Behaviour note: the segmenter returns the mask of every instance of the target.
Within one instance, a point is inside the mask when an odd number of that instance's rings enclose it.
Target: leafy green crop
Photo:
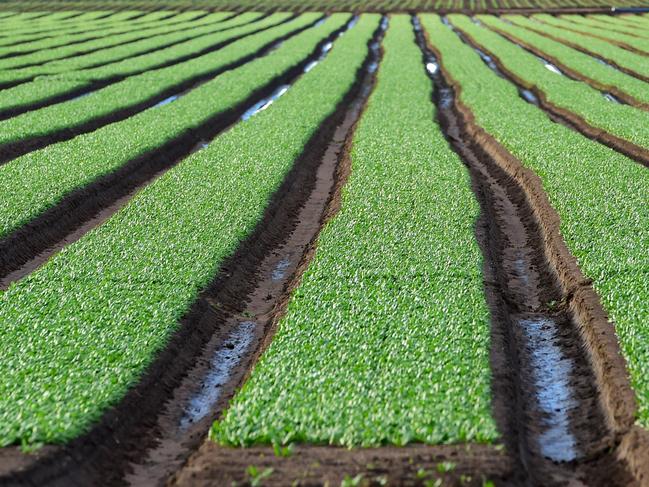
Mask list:
[[[562,28],[581,33],[586,34],[588,39],[593,38],[592,36],[600,37],[613,43],[618,42],[622,42],[642,52],[649,54],[649,46],[647,40],[640,39],[634,36],[618,32],[612,32],[604,29],[600,26],[589,25],[585,22],[580,23],[573,20],[580,16],[569,16],[557,17],[549,15],[538,15],[536,18],[546,23]]]
[[[184,82],[206,74],[223,67],[255,52],[278,37],[285,35],[311,24],[321,15],[313,13],[302,15],[296,19],[242,39],[214,52],[206,54],[176,65],[146,72],[126,79],[94,92],[88,96],[56,104],[26,113],[0,122],[0,146],[30,138],[44,136],[109,114],[144,102]],[[0,91],[0,109],[6,99],[11,105],[24,103],[26,98],[31,101],[60,92],[64,93],[83,85],[84,81],[76,81],[71,84],[66,80],[53,81],[48,77],[7,90]],[[44,94],[35,87],[44,87]]]
[[[138,49],[151,50],[156,40],[163,46],[177,39],[183,39],[194,36],[193,28],[199,31],[194,35],[199,35],[203,29],[208,33],[217,29],[220,21],[232,14],[224,13],[216,13],[200,19],[196,21],[176,22],[171,23],[162,21],[160,25],[149,27],[123,22],[109,29],[103,28],[101,32],[89,31],[74,35],[67,34],[1,48],[0,55],[12,54],[12,56],[0,59],[0,69],[12,69],[81,54],[94,50],[103,50],[122,44],[121,50],[129,53],[138,54]],[[207,24],[211,29],[203,27]]]
[[[377,25],[378,15],[363,15],[357,25],[337,41],[327,57],[294,84],[291,89],[266,110],[223,134],[205,149],[189,157],[148,186],[112,218],[49,260],[44,266],[0,294],[0,347],[4,353],[0,366],[0,444],[68,441],[90,426],[135,383],[176,328],[179,319],[214,276],[221,263],[254,228],[270,198],[282,182],[302,148],[351,87],[367,52],[366,44]],[[281,64],[280,59],[292,60],[308,48],[299,44],[277,49],[275,64]],[[204,104],[203,97],[193,103]]]
[[[589,52],[606,60],[612,60],[618,65],[632,72],[636,73],[649,78],[649,58],[624,49],[608,42],[537,21],[536,16],[526,17],[518,15],[507,15],[502,18],[504,18],[518,25],[525,27],[543,34],[548,34],[556,38],[565,43],[577,46]]]
[[[649,103],[649,91],[645,82],[603,64],[592,57],[563,44],[525,28],[504,22],[500,18],[490,15],[479,15],[479,20],[486,24],[515,37],[532,45],[547,55],[553,57],[566,66],[605,86],[613,86],[643,102]]]
[[[489,317],[482,290],[481,255],[473,233],[478,211],[465,167],[447,143],[434,119],[430,81],[426,75],[408,16],[397,15],[393,16],[384,44],[385,54],[378,73],[378,83],[353,140],[351,177],[344,190],[341,212],[324,228],[319,238],[315,258],[305,273],[272,342],[221,421],[212,426],[211,438],[226,444],[309,442],[356,446],[417,442],[436,443],[491,441],[498,437],[490,412]]]
[[[0,200],[0,239],[57,203],[67,194],[92,182],[99,177],[115,170],[137,157],[150,151],[200,125],[214,116],[244,101],[252,91],[268,83],[287,70],[303,61],[315,48],[318,42],[349,20],[350,14],[335,14],[326,22],[292,38],[271,54],[228,72],[201,86],[172,103],[147,110],[121,122],[108,125],[93,132],[27,154],[0,166],[0,194],[7,195]]]
[[[478,43],[487,52],[499,58],[505,70],[515,75],[524,82],[527,88],[535,87],[545,94],[549,103],[572,112],[582,117],[591,125],[645,148],[649,148],[649,113],[636,107],[609,102],[603,97],[602,93],[583,82],[574,80],[546,69],[543,63],[533,55],[517,46],[489,29],[474,24],[468,17],[460,15],[450,15],[451,22]]]
[[[442,52],[444,66],[462,87],[461,100],[472,110],[478,123],[526,166],[533,170],[540,177],[551,203],[561,217],[561,234],[585,275],[590,278],[616,328],[622,351],[627,360],[639,406],[638,423],[649,428],[649,305],[649,207],[649,170],[634,161],[559,124],[551,122],[540,109],[522,100],[514,86],[491,71],[471,48],[462,43],[452,31],[441,23],[438,16],[422,14],[422,23],[431,36],[432,43]]]

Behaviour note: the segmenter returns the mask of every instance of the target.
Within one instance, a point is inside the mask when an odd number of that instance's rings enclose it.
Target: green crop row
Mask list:
[[[514,37],[516,39],[536,48],[546,55],[552,57],[565,66],[580,73],[600,86],[609,86],[614,87],[642,102],[649,103],[649,91],[647,83],[603,64],[590,56],[528,29],[504,22],[497,17],[489,15],[479,15],[478,19],[490,27]]]
[[[139,74],[168,65],[177,64],[187,57],[199,56],[201,50],[218,44],[230,42],[241,36],[251,35],[260,30],[278,25],[288,20],[290,13],[272,14],[261,20],[250,24],[259,14],[244,14],[237,17],[237,24],[231,24],[229,20],[222,22],[220,27],[213,33],[145,54],[128,57],[128,46],[121,46],[117,48],[54,62],[38,67],[0,73],[0,81],[34,80],[9,89],[0,90],[0,110],[8,110],[18,107],[23,107],[92,86],[94,81],[109,81]],[[49,76],[38,76],[45,71],[56,73]],[[84,69],[84,65],[99,66]],[[118,61],[112,60],[117,56]]]
[[[498,34],[484,27],[476,25],[466,16],[454,14],[448,17],[454,25],[480,45],[482,50],[499,59],[505,71],[511,73],[523,82],[526,88],[535,87],[543,93],[549,103],[578,115],[591,125],[642,147],[649,148],[649,113],[633,106],[614,103],[607,101],[601,92],[593,88],[584,82],[576,81],[547,69],[539,59]]]
[[[80,58],[93,60],[97,54],[103,63],[118,60],[127,56],[131,57],[149,50],[166,47],[171,44],[213,33],[232,26],[227,22],[219,22],[231,15],[227,13],[216,13],[195,21],[187,21],[179,24],[165,25],[144,28],[136,26],[118,27],[105,32],[99,39],[96,34],[83,34],[91,39],[86,42],[69,43],[65,41],[74,36],[65,36],[41,40],[36,42],[8,48],[9,51],[23,49],[30,54],[14,56],[0,60],[0,69],[14,69],[36,65],[43,65],[42,68],[34,66],[34,73],[49,73],[48,68],[66,62],[67,58],[75,56],[68,69],[78,69],[85,66]],[[40,50],[31,53],[38,44]]]
[[[191,156],[137,194],[131,202],[102,225],[56,255],[41,268],[0,294],[0,344],[4,357],[0,364],[0,441],[1,445],[64,442],[86,430],[108,407],[116,403],[137,380],[176,329],[181,318],[218,271],[221,263],[256,226],[272,194],[278,189],[304,145],[351,87],[367,52],[365,46],[377,24],[378,15],[368,15],[336,43],[328,56],[268,109],[220,136],[215,143]],[[298,56],[307,40],[278,51],[272,55],[278,60]],[[234,86],[221,86],[224,93],[244,80],[231,78]],[[203,98],[196,98],[193,104],[204,104]]]
[[[302,15],[296,19],[242,39],[219,50],[170,67],[149,71],[126,79],[94,92],[91,95],[28,112],[0,122],[0,148],[4,145],[47,135],[94,120],[145,102],[170,89],[185,82],[224,67],[242,58],[255,53],[263,46],[271,43],[274,39],[291,33],[314,23],[321,15],[316,13]],[[75,86],[64,80],[56,83],[42,80],[17,87],[6,91],[25,95],[30,101],[44,95],[36,91],[27,91],[27,87],[46,85],[46,94],[51,96],[51,89],[58,88],[62,93]],[[14,106],[25,102],[25,97],[14,96]]]
[[[638,42],[638,37],[644,37],[646,43],[649,38],[649,34],[646,29],[642,29],[640,26],[635,26],[624,23],[616,22],[616,18],[604,15],[600,15],[584,17],[579,15],[571,15],[567,16],[561,16],[560,18],[586,26],[595,28],[598,32],[600,31],[609,35],[621,34],[634,36],[633,39]]]
[[[536,19],[551,25],[568,30],[574,31],[586,35],[587,40],[594,37],[600,37],[607,41],[614,43],[620,42],[628,45],[642,52],[649,54],[649,46],[646,40],[640,39],[631,35],[618,32],[611,32],[594,25],[589,25],[573,21],[577,16],[567,16],[559,17],[543,14],[536,16]]]
[[[429,33],[431,41],[442,54],[444,67],[462,87],[461,100],[474,113],[476,122],[524,164],[539,176],[551,203],[561,218],[561,234],[585,275],[590,278],[616,328],[623,353],[626,358],[639,405],[639,423],[649,427],[649,307],[645,305],[649,300],[649,209],[647,202],[649,192],[649,172],[646,168],[614,151],[548,119],[543,111],[521,99],[516,88],[489,69],[472,49],[466,45],[434,15],[422,15],[423,24]]]
[[[302,61],[314,50],[319,41],[343,25],[350,18],[349,14],[336,14],[325,23],[290,39],[277,50],[268,55],[222,75],[190,92],[172,103],[147,110],[121,122],[111,124],[97,130],[25,155],[0,166],[0,191],[4,196],[0,202],[0,239],[60,201],[67,194],[90,183],[99,177],[115,170],[132,160],[199,126],[216,115],[246,100],[252,92]]]
[[[138,42],[136,48],[129,44],[70,58],[52,61],[43,65],[21,69],[0,71],[0,82],[21,82],[34,79],[39,76],[50,74],[66,80],[83,80],[87,81],[112,79],[116,77],[124,77],[171,64],[222,43],[227,42],[237,37],[250,34],[284,21],[290,17],[289,13],[275,14],[256,21],[260,14],[246,13],[238,17],[196,30],[213,30],[203,35],[192,32],[175,34],[166,38],[175,36],[189,38],[174,45],[160,49],[157,46],[166,44],[167,40],[158,38],[149,41]],[[148,42],[148,50],[144,46]],[[152,52],[143,52],[152,49]]]
[[[471,191],[468,173],[458,156],[450,149],[436,121],[429,80],[407,15],[392,15],[384,44],[384,57],[379,68],[377,84],[355,134],[351,155],[351,177],[344,189],[340,211],[322,230],[314,257],[291,300],[271,344],[221,420],[210,430],[212,439],[230,445],[298,442],[321,443],[351,446],[402,445],[411,442],[444,443],[494,440],[498,435],[490,412],[489,315],[483,294],[480,251],[475,240],[474,227],[479,209]]]
[[[568,45],[585,50],[590,53],[607,61],[611,61],[633,73],[636,73],[646,78],[649,78],[649,58],[632,52],[602,40],[560,28],[535,20],[537,16],[526,17],[518,15],[507,15],[502,17],[516,24],[530,29],[544,35],[549,35]]]
[[[70,34],[77,34],[86,31],[96,31],[104,28],[108,25],[112,25],[116,23],[128,21],[133,25],[137,25],[136,20],[131,20],[128,18],[139,14],[136,12],[129,12],[129,16],[122,16],[118,19],[109,20],[112,16],[106,19],[102,18],[96,21],[88,20],[70,26],[54,27],[40,30],[38,27],[34,27],[22,30],[16,30],[1,36],[0,37],[0,46],[4,46],[8,44],[22,43],[44,38]],[[197,16],[201,12],[196,12]]]

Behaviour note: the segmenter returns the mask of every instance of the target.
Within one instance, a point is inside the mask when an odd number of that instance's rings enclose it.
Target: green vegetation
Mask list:
[[[216,115],[246,100],[252,91],[263,86],[302,61],[314,50],[318,42],[349,20],[349,14],[336,14],[325,23],[289,40],[273,53],[220,76],[194,90],[172,103],[147,110],[123,121],[25,155],[0,166],[0,186],[3,195],[11,195],[0,200],[0,239],[57,203],[67,194],[90,183],[102,175],[112,172],[130,161],[199,126]]]
[[[366,45],[378,23],[378,15],[365,15],[355,27],[337,41],[328,56],[267,109],[246,122],[238,124],[205,149],[194,154],[138,193],[134,199],[105,223],[65,249],[38,270],[0,294],[0,345],[4,354],[0,366],[0,445],[62,442],[71,439],[90,426],[134,384],[177,327],[178,322],[199,293],[213,278],[221,263],[254,228],[270,198],[279,187],[302,148],[351,87],[367,52]],[[252,73],[282,69],[304,55],[315,38],[329,30],[339,16],[274,52],[240,77],[230,74],[230,84],[220,84],[217,92],[227,93],[245,82],[252,86],[264,76]],[[121,132],[121,142],[109,144],[105,151],[114,151],[130,134],[128,129]],[[206,104],[200,95],[184,108]],[[189,119],[195,120],[198,115],[189,113]]]
[[[613,86],[642,102],[649,103],[649,91],[645,82],[598,62],[595,58],[528,29],[504,22],[496,16],[482,15],[477,18],[486,25],[508,34],[515,38],[533,46],[541,51],[546,55],[554,58],[564,65],[582,74],[602,86]]]
[[[92,93],[91,95],[28,112],[4,121],[0,122],[0,147],[5,144],[46,135],[90,121],[145,102],[183,83],[226,67],[230,64],[254,53],[277,38],[291,33],[314,23],[321,15],[316,13],[302,15],[296,19],[242,39],[214,52],[199,56],[183,63],[133,76]],[[34,85],[41,86],[45,85],[45,96],[52,96],[52,90],[57,89],[65,93],[77,84],[71,85],[64,81],[52,83],[45,79],[6,90],[7,100],[13,104],[1,108],[24,105],[27,100],[32,101],[43,96],[41,92],[34,89]],[[340,27],[346,17],[331,21],[331,25]],[[0,100],[4,101],[4,92],[0,92]],[[14,94],[13,100],[9,97]]]
[[[539,59],[489,29],[474,24],[468,17],[459,15],[448,16],[452,23],[470,37],[487,53],[498,58],[507,72],[511,73],[528,88],[534,87],[543,93],[549,103],[577,114],[591,125],[645,148],[649,148],[649,112],[628,105],[606,102],[601,92],[580,81],[575,81],[547,69]]]
[[[466,45],[434,15],[422,15],[422,22],[437,49],[442,53],[444,66],[462,87],[461,99],[474,113],[477,123],[495,138],[525,165],[538,174],[553,206],[561,217],[561,232],[569,249],[576,257],[583,272],[590,278],[616,328],[622,349],[627,361],[639,405],[639,424],[649,427],[649,309],[646,305],[649,300],[649,206],[646,201],[649,190],[649,171],[634,161],[559,124],[551,122],[540,109],[522,100],[514,86],[491,71],[471,48]]]
[[[162,21],[153,26],[143,26],[126,22],[122,22],[117,26],[108,29],[103,26],[99,32],[86,32],[75,35],[66,34],[0,48],[0,54],[12,56],[0,60],[0,69],[11,69],[40,64],[54,60],[83,54],[99,50],[103,51],[113,46],[128,44],[128,52],[134,55],[139,53],[142,45],[147,49],[151,49],[155,40],[166,40],[166,43],[160,43],[161,47],[190,37],[186,29],[198,29],[196,36],[204,32],[210,33],[216,28],[221,26],[217,23],[231,15],[227,13],[216,13],[197,20],[189,20],[182,22],[170,22]],[[177,31],[184,31],[184,36],[172,35]],[[207,24],[207,27],[199,28]]]
[[[434,119],[430,80],[426,75],[408,16],[393,16],[384,44],[385,54],[378,73],[378,83],[353,140],[351,177],[344,190],[341,211],[326,226],[319,237],[315,258],[307,269],[272,342],[221,421],[212,426],[211,437],[218,442],[233,445],[298,442],[325,443],[349,446],[390,444],[492,441],[498,436],[490,414],[489,317],[482,290],[481,255],[473,233],[478,211],[465,167],[447,143]]]
[[[636,73],[646,78],[649,78],[649,57],[643,56],[629,51],[603,40],[577,33],[537,21],[536,16],[526,17],[518,15],[507,15],[502,17],[514,23],[545,35],[549,35],[570,46],[578,48],[608,61],[613,62],[632,73]]]
[[[561,18],[554,16],[541,14],[534,17],[545,23],[564,29],[578,32],[586,35],[586,39],[594,38],[598,37],[613,43],[622,43],[649,55],[649,46],[646,39],[640,39],[634,36],[618,32],[611,32],[598,26],[571,21],[578,16],[569,16]]]

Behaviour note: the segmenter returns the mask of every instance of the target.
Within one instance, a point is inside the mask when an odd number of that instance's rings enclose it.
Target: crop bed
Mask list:
[[[0,3],[0,326],[0,485],[523,485],[649,485],[649,13],[595,14],[598,2],[412,2],[396,11],[392,3],[358,4],[232,5],[226,2],[168,2],[161,8],[116,0],[100,4],[69,1],[46,11],[36,2]],[[544,13],[537,7],[565,9],[560,15]]]

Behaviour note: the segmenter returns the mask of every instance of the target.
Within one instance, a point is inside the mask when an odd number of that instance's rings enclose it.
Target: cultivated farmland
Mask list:
[[[473,485],[649,485],[649,13],[637,2],[621,2],[613,8],[597,1],[527,0],[277,2],[69,0],[53,5],[30,1],[0,3],[0,350],[0,486],[45,485]]]

